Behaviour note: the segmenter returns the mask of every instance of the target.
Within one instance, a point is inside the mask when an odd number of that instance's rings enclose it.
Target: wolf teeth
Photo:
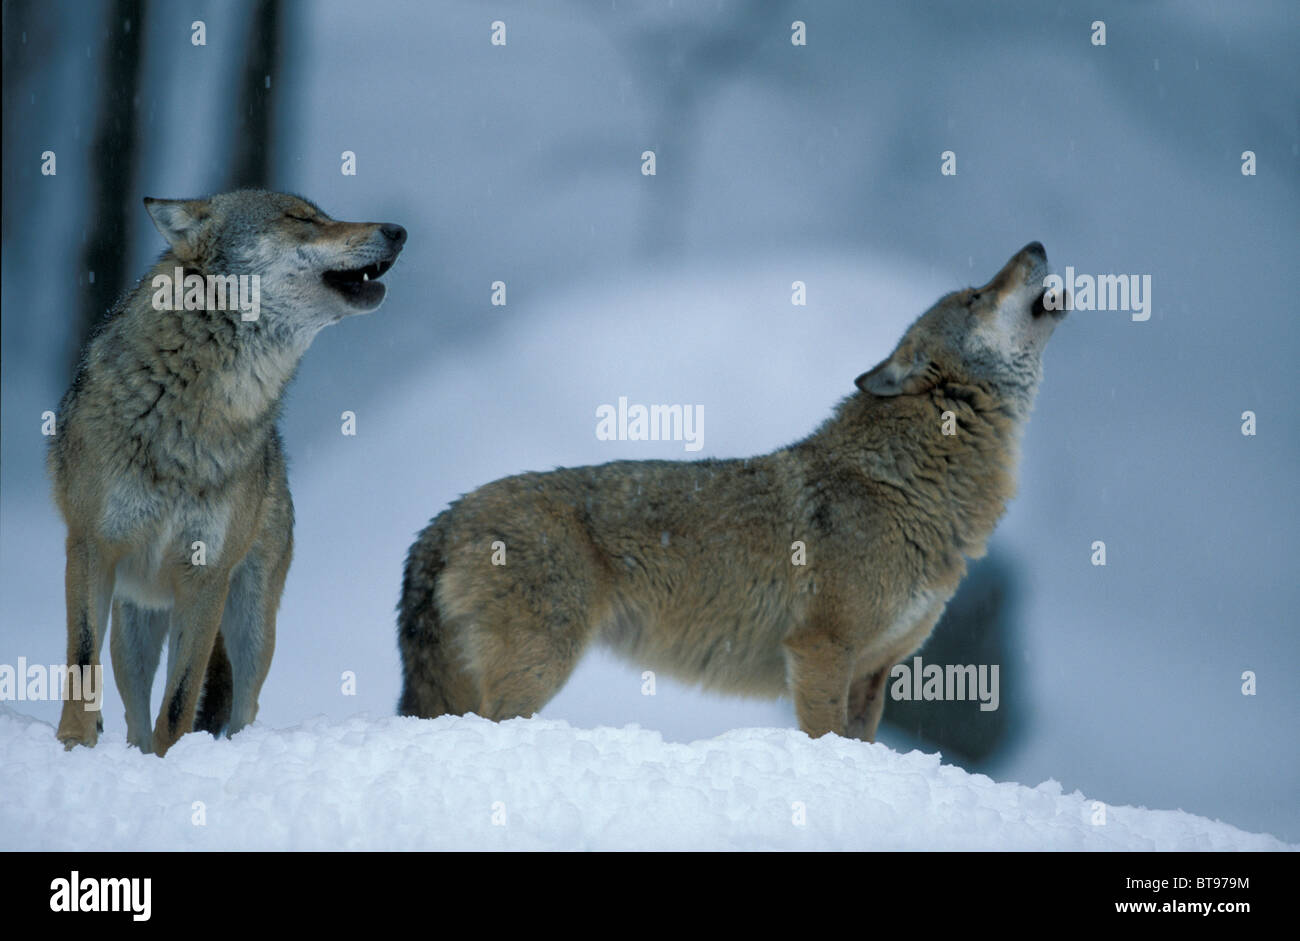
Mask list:
[[[363,281],[369,281],[369,275],[367,272],[363,272]]]

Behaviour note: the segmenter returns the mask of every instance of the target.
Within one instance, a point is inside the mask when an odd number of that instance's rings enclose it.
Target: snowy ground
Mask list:
[[[96,748],[63,752],[49,725],[0,706],[5,773],[0,779],[0,850],[103,850],[484,850],[1283,850],[1300,848],[1184,812],[1108,806],[1099,824],[1099,805],[1051,780],[1034,788],[1002,783],[941,763],[939,755],[899,754],[884,746],[831,737],[815,740],[790,729],[745,729],[689,744],[667,744],[660,734],[636,728],[579,730],[564,722],[533,719],[495,723],[475,717],[430,719],[354,717],[339,723],[320,717],[285,730],[254,726],[228,741],[197,734],[184,737],[163,761],[128,748],[120,731],[107,733]]]

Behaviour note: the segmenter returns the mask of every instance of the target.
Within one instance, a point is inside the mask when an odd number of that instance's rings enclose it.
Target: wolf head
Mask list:
[[[207,276],[258,275],[262,315],[282,321],[269,325],[311,333],[350,314],[374,311],[382,303],[387,289],[377,281],[394,263],[407,237],[404,227],[390,223],[358,223],[335,221],[307,200],[290,195],[257,190],[240,190],[203,199],[183,200],[145,198],[145,207],[181,265]]]
[[[1044,279],[1048,273],[1045,249],[1035,241],[1024,247],[985,286],[953,292],[942,298],[912,324],[890,357],[855,380],[862,391],[881,397],[921,394],[941,383],[980,384],[1005,397],[1024,402],[1031,400],[1041,377],[1041,353],[1065,310],[1050,310],[1045,303]]]

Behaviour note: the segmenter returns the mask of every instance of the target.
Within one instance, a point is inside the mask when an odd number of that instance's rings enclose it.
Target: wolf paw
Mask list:
[[[873,724],[869,724],[866,718],[850,716],[845,729],[845,737],[871,742],[875,742],[875,729]]]
[[[59,731],[56,735],[57,740],[64,744],[65,751],[69,751],[79,744],[88,747],[94,747],[97,743],[99,728],[93,730],[79,731]]]

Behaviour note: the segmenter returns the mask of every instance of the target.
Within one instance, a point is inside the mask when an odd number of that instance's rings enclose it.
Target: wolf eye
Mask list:
[[[310,222],[313,220],[308,217],[291,213],[285,213],[286,218],[297,220],[297,221]]]

